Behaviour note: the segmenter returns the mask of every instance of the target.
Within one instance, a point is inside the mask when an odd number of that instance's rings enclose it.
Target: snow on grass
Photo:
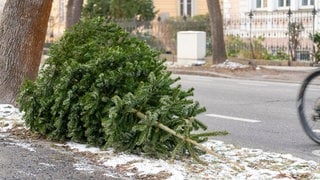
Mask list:
[[[133,174],[130,172],[135,171],[140,176],[151,174],[157,174],[162,172],[166,172],[171,175],[169,176],[171,177],[167,179],[183,179],[186,174],[185,170],[182,164],[180,163],[171,163],[167,161],[159,159],[145,158],[140,156],[129,154],[119,153],[121,154],[114,154],[110,155],[107,157],[105,156],[100,159],[100,161],[104,166],[109,167],[115,168],[119,167],[124,168],[127,170],[127,176],[131,176]]]
[[[79,152],[83,152],[98,153],[102,151],[98,148],[94,147],[89,147],[88,145],[75,143],[73,142],[67,142],[66,145],[70,147],[70,148],[78,151]]]
[[[59,146],[67,147],[72,151],[76,153],[82,153],[89,154],[99,164],[129,178],[142,177],[146,179],[150,176],[160,179],[180,180],[185,179],[276,179],[320,179],[320,164],[313,161],[308,161],[295,157],[290,154],[282,154],[270,152],[265,152],[259,149],[238,148],[230,144],[225,144],[224,142],[211,139],[202,144],[225,158],[222,159],[208,154],[201,155],[200,158],[208,164],[206,165],[200,164],[195,162],[191,159],[176,160],[173,162],[166,160],[147,158],[143,156],[121,153],[116,153],[111,149],[104,151],[94,147],[89,147],[85,145],[72,142],[68,142],[65,144],[55,144]],[[0,105],[0,137],[4,138],[8,135],[7,131],[16,125],[14,123],[23,124],[22,115],[17,109],[10,105]],[[74,164],[75,169],[92,173],[94,170],[88,161],[80,161]],[[28,149],[33,152],[32,144],[21,142],[15,140],[9,143]]]

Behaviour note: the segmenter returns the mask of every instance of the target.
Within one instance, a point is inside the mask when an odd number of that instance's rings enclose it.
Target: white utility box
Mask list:
[[[202,31],[181,31],[177,33],[177,56],[178,64],[187,65],[195,65],[204,64],[204,60],[206,53],[206,33]]]

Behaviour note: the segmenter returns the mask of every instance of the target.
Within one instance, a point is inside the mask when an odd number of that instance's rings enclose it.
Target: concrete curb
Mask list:
[[[215,77],[232,78],[236,78],[236,77],[220,73],[209,71],[203,71],[189,70],[173,69],[167,69],[171,72],[175,74],[178,74],[193,75],[208,76]]]
[[[218,73],[213,71],[203,70],[204,71],[190,69],[168,68],[167,70],[175,74],[188,75],[196,75],[203,76],[218,77],[223,78],[240,79],[244,80],[263,81],[277,82],[290,83],[296,83],[300,84],[303,80],[301,77],[296,79],[275,78],[255,77],[246,77],[227,75],[229,74]],[[277,66],[260,66],[261,68],[285,72],[295,72],[304,73],[307,75],[306,76],[310,73],[318,69],[317,67],[297,67]]]

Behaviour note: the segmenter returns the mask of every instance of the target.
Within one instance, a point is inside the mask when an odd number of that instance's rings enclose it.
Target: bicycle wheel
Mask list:
[[[320,144],[320,70],[316,70],[318,71],[313,72],[309,75],[307,77],[303,82],[298,95],[297,102],[298,116],[299,114],[300,121],[305,132],[313,141]]]

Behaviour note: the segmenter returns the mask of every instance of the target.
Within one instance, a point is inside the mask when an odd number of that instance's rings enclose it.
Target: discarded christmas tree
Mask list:
[[[159,60],[159,53],[151,49],[143,42],[131,36],[116,25],[109,23],[102,19],[84,20],[66,32],[59,42],[51,47],[49,57],[35,82],[27,81],[22,88],[19,99],[20,109],[25,112],[24,118],[31,131],[35,131],[55,140],[71,140],[105,148],[112,147],[117,150],[135,153],[143,153],[156,157],[171,157],[175,158],[190,155],[196,158],[203,148],[197,148],[195,144],[205,141],[208,136],[219,134],[224,134],[224,132],[218,132],[198,134],[191,134],[196,130],[205,130],[206,126],[195,118],[198,114],[204,112],[205,108],[199,106],[199,102],[192,101],[193,89],[184,90],[177,84],[178,78],[172,80],[170,72],[166,71],[163,60]]]

